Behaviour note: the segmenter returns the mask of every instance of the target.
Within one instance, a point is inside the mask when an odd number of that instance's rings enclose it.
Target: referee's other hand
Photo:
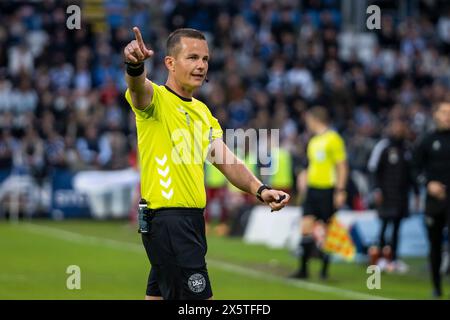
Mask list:
[[[265,189],[261,194],[261,198],[263,199],[265,204],[269,205],[271,207],[272,211],[278,211],[285,207],[288,203],[290,199],[290,195],[282,191],[278,190],[270,189],[272,190]]]
[[[149,58],[153,56],[154,52],[146,47],[144,42],[140,31],[138,27],[133,27],[133,31],[135,35],[135,40],[132,40],[124,49],[125,61],[131,63],[136,63],[134,64],[140,63]]]

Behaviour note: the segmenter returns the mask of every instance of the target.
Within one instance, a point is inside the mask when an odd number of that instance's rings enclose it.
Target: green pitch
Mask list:
[[[126,222],[66,221],[62,222],[44,221],[14,224],[2,220],[0,224],[0,299],[140,299],[144,297],[149,264],[135,227]],[[366,284],[368,276],[365,265],[341,263],[332,263],[330,280],[322,281],[318,278],[319,262],[314,260],[311,269],[311,277],[310,281],[287,280],[286,276],[296,268],[296,260],[288,251],[271,249],[257,245],[248,245],[238,239],[213,237],[209,237],[207,261],[215,299],[374,299],[378,298],[399,299],[428,299],[431,293],[425,259],[406,260],[412,268],[407,275],[381,274],[381,290],[368,290]],[[70,265],[78,265],[81,271],[81,290],[69,290],[66,286],[67,279],[70,275],[65,272]],[[445,293],[449,295],[450,287],[446,281]]]

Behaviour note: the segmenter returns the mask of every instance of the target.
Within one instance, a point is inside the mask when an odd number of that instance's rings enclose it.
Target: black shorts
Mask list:
[[[308,188],[307,193],[306,199],[303,205],[303,216],[314,216],[317,220],[321,220],[327,224],[335,211],[333,198],[334,190],[333,188],[327,189]]]
[[[203,209],[181,208],[167,208],[156,210],[150,223],[150,232],[142,235],[142,240],[152,267],[148,279],[146,294],[150,296],[161,296],[166,300],[176,300],[187,299],[191,300],[212,298],[212,292],[207,270],[205,258],[207,247]]]

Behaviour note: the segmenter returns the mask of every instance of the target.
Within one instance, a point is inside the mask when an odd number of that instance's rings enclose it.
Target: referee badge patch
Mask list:
[[[190,290],[195,293],[199,293],[203,291],[206,287],[206,281],[205,277],[201,274],[200,273],[196,273],[192,275],[191,275],[188,280],[188,285]]]

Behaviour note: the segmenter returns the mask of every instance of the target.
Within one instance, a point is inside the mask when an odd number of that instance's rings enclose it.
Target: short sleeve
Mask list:
[[[207,112],[210,124],[211,124],[212,129],[211,136],[211,140],[217,139],[218,138],[222,138],[223,134],[223,131],[220,125],[218,120],[212,115],[209,109],[208,108],[208,112]]]
[[[152,99],[151,103],[143,109],[139,109],[134,106],[131,97],[128,87],[125,93],[125,97],[130,106],[135,114],[137,120],[143,120],[151,118],[154,116],[155,110],[157,107],[160,95],[160,90],[159,86],[152,82],[151,84],[153,88],[153,92]]]
[[[347,158],[344,140],[337,133],[332,136],[333,138],[331,141],[331,147],[332,157],[335,163],[338,163],[346,160]]]

